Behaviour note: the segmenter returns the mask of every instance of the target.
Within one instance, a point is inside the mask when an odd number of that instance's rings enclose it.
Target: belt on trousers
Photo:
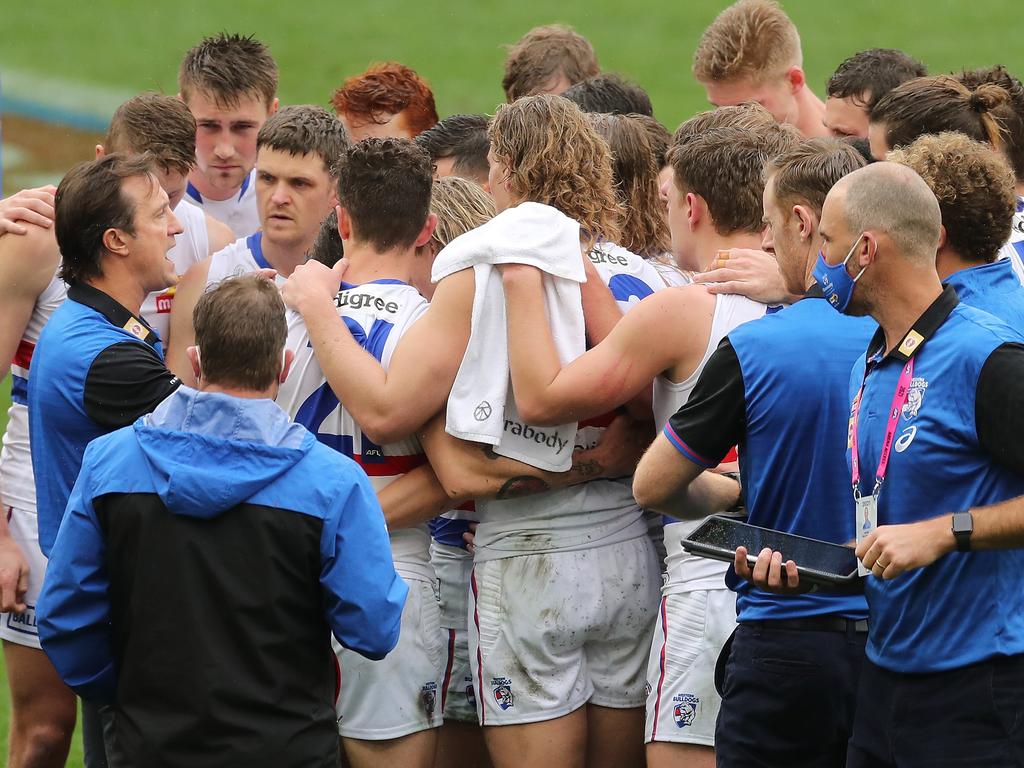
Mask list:
[[[747,621],[741,622],[741,626],[754,628],[784,630],[811,631],[827,631],[864,633],[868,632],[868,620],[855,620],[833,615],[820,616],[790,619]]]

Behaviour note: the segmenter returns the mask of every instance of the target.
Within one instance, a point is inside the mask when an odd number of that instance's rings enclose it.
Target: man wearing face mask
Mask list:
[[[854,508],[845,461],[849,371],[874,330],[874,323],[844,316],[831,307],[845,308],[856,279],[841,266],[830,268],[819,252],[821,207],[832,184],[864,163],[854,149],[834,139],[808,140],[769,163],[763,203],[767,227],[763,247],[776,256],[788,290],[806,297],[784,310],[747,323],[732,331],[709,359],[687,403],[671,419],[636,469],[633,494],[641,505],[663,511],[699,493],[691,483],[706,468],[715,466],[736,443],[750,523],[839,543],[855,538]],[[735,569],[745,581],[731,579],[737,595],[738,627],[718,661],[717,685],[723,699],[714,737],[719,766],[844,766],[866,633],[867,607],[863,596],[814,594],[778,596],[756,588],[742,549]],[[766,552],[756,568],[767,571],[773,553]],[[775,578],[779,579],[779,555],[775,555]]]

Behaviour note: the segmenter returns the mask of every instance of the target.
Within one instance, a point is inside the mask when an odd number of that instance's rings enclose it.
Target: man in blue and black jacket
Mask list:
[[[39,609],[41,644],[61,676],[83,699],[113,703],[113,728],[107,742],[110,766],[336,766],[338,751],[334,704],[338,689],[330,637],[371,659],[381,659],[396,645],[407,588],[394,569],[383,515],[365,474],[351,461],[324,446],[272,402],[291,362],[283,304],[273,283],[256,276],[227,280],[200,300],[195,310],[196,346],[189,349],[200,390],[181,387],[145,418],[90,443],[53,548]]]

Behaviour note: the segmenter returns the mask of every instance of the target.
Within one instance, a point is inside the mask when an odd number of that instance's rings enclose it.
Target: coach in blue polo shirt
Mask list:
[[[35,350],[29,388],[29,423],[36,490],[40,549],[49,556],[88,443],[98,436],[127,425],[148,412],[178,388],[180,381],[164,367],[161,340],[139,315],[145,295],[176,283],[174,264],[165,256],[182,230],[148,161],[141,156],[113,154],[74,167],[59,184],[55,205],[55,232],[62,256],[62,276],[69,286],[67,301],[57,309],[42,332]],[[87,768],[106,766],[99,714],[95,706],[83,701],[83,738]]]
[[[847,297],[848,313],[873,316],[881,326],[851,375],[850,464],[846,472],[861,511],[876,523],[856,549],[870,574],[866,581],[871,626],[848,764],[853,768],[913,765],[974,766],[1020,766],[1024,761],[1024,549],[1024,541],[1024,337],[988,314],[960,302],[953,287],[941,287],[933,256],[940,239],[940,206],[924,181],[905,166],[882,162],[849,175],[831,191],[823,209],[822,228],[828,235],[824,253],[837,293]],[[837,268],[847,252],[852,253],[848,271]]]
[[[152,409],[178,387],[179,382],[164,366],[161,340],[139,315],[146,294],[175,284],[174,264],[165,256],[181,229],[148,162],[140,157],[113,154],[74,167],[63,179],[56,194],[55,227],[62,258],[62,276],[69,286],[67,301],[57,309],[41,335],[35,351],[29,389],[29,413],[32,455],[38,500],[39,540],[43,554],[49,555],[87,444],[96,437],[126,425]]]
[[[831,308],[813,279],[819,244],[818,221],[827,190],[845,174],[864,165],[856,151],[835,139],[814,139],[775,159],[768,167],[763,209],[769,225],[764,247],[774,250],[788,292],[807,295],[792,306],[734,329],[710,358],[686,404],[675,414],[638,466],[633,492],[642,506],[669,511],[704,469],[715,466],[737,443],[747,510],[753,524],[843,544],[854,537],[854,511],[845,464],[845,428],[849,413],[846,395],[850,369],[877,326],[868,320],[844,317]],[[778,597],[743,581],[736,584],[738,627],[719,660],[722,703],[714,737],[717,765],[735,767],[844,766],[867,630],[867,607],[863,595],[810,594]]]

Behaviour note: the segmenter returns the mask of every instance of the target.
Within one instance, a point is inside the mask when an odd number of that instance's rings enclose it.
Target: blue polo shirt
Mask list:
[[[849,371],[878,326],[868,318],[852,318],[836,312],[814,288],[808,297],[781,311],[743,325],[732,332],[710,358],[688,402],[670,419],[664,434],[691,462],[715,467],[732,445],[738,445],[739,463],[750,524],[842,544],[855,538],[853,501],[845,461]],[[832,614],[854,619],[866,619],[867,607],[863,595],[813,594],[782,596],[766,593],[736,578],[738,621],[798,618]]]
[[[955,291],[948,286],[891,353],[884,355],[885,339],[880,330],[852,371],[849,388],[850,400],[865,381],[857,432],[863,494],[871,493],[897,381],[910,353],[915,362],[908,400],[902,409],[886,475],[878,498],[878,525],[910,523],[1024,496],[1024,475],[1014,461],[998,461],[1006,436],[985,440],[997,432],[990,425],[999,419],[1016,425],[1024,391],[1020,380],[1004,375],[997,384],[984,385],[983,379],[991,373],[991,362],[1011,354],[1024,358],[1023,336],[990,315],[958,301]],[[864,581],[871,615],[867,654],[871,662],[896,673],[923,673],[954,669],[997,656],[1024,653],[1024,549],[950,553],[929,566],[886,581],[870,576]]]
[[[29,424],[36,491],[40,550],[49,556],[87,445],[98,436],[127,425],[149,412],[181,384],[166,368],[160,338],[143,320],[97,288],[77,283],[69,288],[68,299],[57,309],[41,333],[33,357],[32,376],[29,381]]]
[[[1000,259],[991,263],[983,264],[957,271],[946,279],[945,284],[954,288],[958,297],[964,304],[987,312],[1013,328],[1024,331],[1024,288],[1013,271],[1013,264],[1007,259]]]

